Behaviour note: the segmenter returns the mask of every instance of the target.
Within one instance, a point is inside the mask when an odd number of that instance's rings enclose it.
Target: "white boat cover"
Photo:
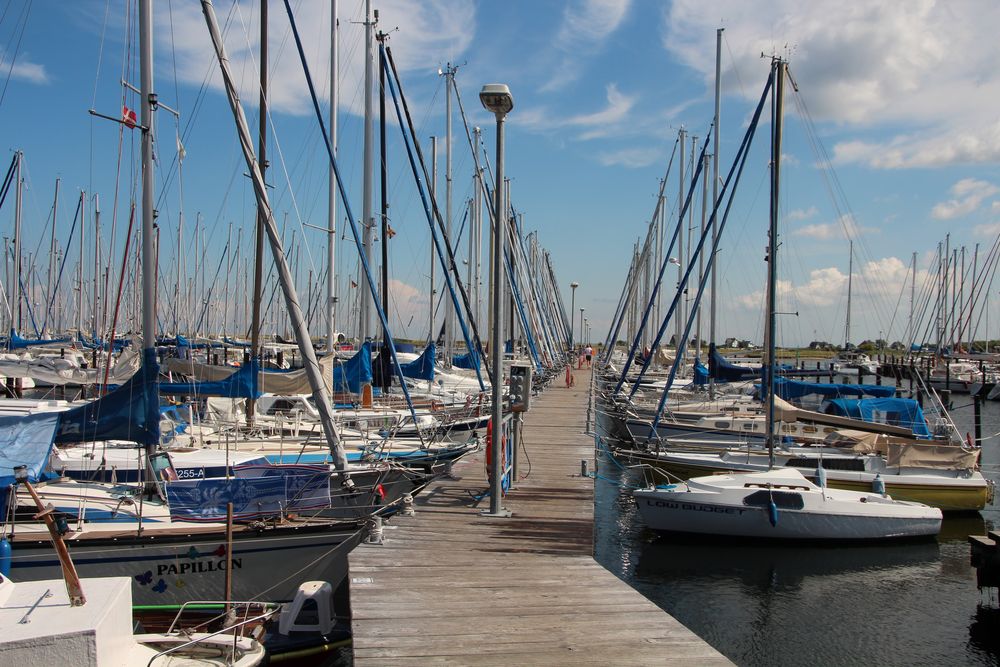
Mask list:
[[[11,378],[28,378],[54,385],[89,385],[104,382],[104,368],[82,368],[75,358],[48,356],[35,358],[29,355],[2,354],[0,358],[0,376]],[[136,346],[130,346],[121,355],[110,371],[108,378],[109,384],[122,384],[134,375],[140,366],[141,357]]]

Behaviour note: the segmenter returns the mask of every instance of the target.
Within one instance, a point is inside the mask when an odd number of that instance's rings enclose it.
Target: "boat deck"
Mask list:
[[[731,664],[725,657],[593,559],[594,479],[580,476],[581,460],[593,461],[595,439],[585,431],[590,370],[575,371],[576,386],[567,390],[560,378],[533,401],[525,418],[518,482],[502,503],[514,514],[509,518],[486,518],[479,513],[489,507],[489,497],[476,501],[487,485],[482,452],[455,464],[454,478],[435,481],[415,500],[416,516],[393,518],[384,531],[384,544],[359,546],[350,555],[350,582],[355,665],[424,665],[435,664],[474,665],[548,664],[603,665],[702,665]]]

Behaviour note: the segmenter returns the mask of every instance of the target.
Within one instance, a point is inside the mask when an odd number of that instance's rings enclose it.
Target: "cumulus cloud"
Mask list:
[[[993,112],[1000,100],[1000,72],[994,64],[992,28],[1000,22],[1000,4],[977,3],[974,10],[958,11],[953,4],[933,0],[857,2],[777,0],[762,5],[733,0],[718,0],[707,13],[701,0],[677,0],[664,9],[663,46],[701,74],[709,86],[714,76],[714,59],[704,56],[714,52],[715,29],[722,21],[727,47],[734,57],[723,59],[723,85],[727,93],[756,97],[760,86],[745,83],[764,80],[768,63],[759,55],[775,53],[789,58],[791,72],[814,119],[864,127],[887,126],[894,135],[884,140],[853,141],[835,145],[834,156],[840,162],[862,162],[878,168],[901,168],[989,162],[1000,159],[1000,123]]]
[[[978,209],[983,200],[1000,192],[1000,188],[985,181],[970,178],[966,178],[955,183],[951,189],[952,199],[936,204],[932,209],[931,214],[934,219],[943,220],[948,220],[966,215]],[[997,203],[994,202],[994,211]]]

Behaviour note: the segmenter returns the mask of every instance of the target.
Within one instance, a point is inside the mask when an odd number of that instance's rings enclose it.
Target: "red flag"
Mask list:
[[[386,497],[386,493],[384,488],[382,484],[380,483],[376,486],[375,490],[378,494],[383,501]]]
[[[122,123],[131,129],[136,127],[137,118],[135,111],[131,110],[126,106],[123,106],[122,113]]]

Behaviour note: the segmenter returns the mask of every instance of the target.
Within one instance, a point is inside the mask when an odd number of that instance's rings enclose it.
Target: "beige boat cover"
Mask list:
[[[277,394],[312,394],[305,368],[292,371],[277,373],[261,371],[258,376],[258,387],[261,392]],[[216,381],[223,380],[238,369],[228,366],[218,366],[199,363],[189,359],[170,358],[165,360],[163,368],[169,372],[191,377],[198,381]],[[319,366],[328,391],[332,393],[333,369],[337,363],[345,361],[330,354],[319,358]]]
[[[980,451],[967,449],[955,446],[926,444],[908,443],[904,444],[890,444],[887,459],[887,465],[892,466],[928,468],[951,470],[962,470],[975,469],[978,465]]]

